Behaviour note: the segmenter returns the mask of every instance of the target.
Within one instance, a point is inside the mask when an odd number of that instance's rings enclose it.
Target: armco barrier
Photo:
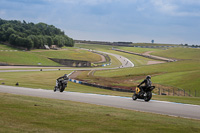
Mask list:
[[[69,79],[69,81],[80,84],[90,86],[99,88],[104,89],[116,91],[125,92],[135,92],[132,90],[130,90],[118,88],[108,87],[95,84],[88,83],[86,82],[73,79]]]

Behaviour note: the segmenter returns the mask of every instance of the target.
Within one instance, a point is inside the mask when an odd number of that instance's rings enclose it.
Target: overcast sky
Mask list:
[[[200,0],[0,0],[0,18],[8,20],[18,20],[37,23],[42,22],[52,25],[54,25],[64,31],[66,35],[75,39],[103,41],[121,41],[144,42],[150,42],[155,39],[155,43],[161,43],[186,44],[184,43],[193,44],[200,44]]]

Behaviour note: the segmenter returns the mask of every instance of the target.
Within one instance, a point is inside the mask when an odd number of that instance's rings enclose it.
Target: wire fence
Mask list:
[[[191,90],[177,89],[176,88],[172,89],[167,89],[159,88],[155,88],[154,91],[155,94],[162,95],[177,96],[181,96],[196,97],[200,97],[200,90]]]

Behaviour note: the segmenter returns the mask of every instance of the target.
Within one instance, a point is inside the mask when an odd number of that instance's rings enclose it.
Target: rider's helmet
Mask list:
[[[64,77],[68,77],[67,73],[66,75],[65,73]]]
[[[146,75],[146,79],[151,79],[151,76],[149,74],[147,77]]]

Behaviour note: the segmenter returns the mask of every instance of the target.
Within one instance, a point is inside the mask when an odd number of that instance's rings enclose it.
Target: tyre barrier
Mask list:
[[[69,81],[80,84],[82,84],[82,81],[75,80],[73,79],[69,79]]]
[[[111,65],[110,63],[108,64],[103,64],[102,67],[103,67]]]

